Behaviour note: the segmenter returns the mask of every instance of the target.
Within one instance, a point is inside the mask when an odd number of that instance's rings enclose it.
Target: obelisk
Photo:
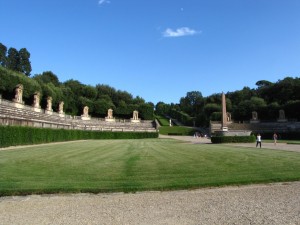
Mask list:
[[[226,102],[225,95],[222,91],[222,130],[224,131],[228,131],[227,122],[227,117],[226,106]]]

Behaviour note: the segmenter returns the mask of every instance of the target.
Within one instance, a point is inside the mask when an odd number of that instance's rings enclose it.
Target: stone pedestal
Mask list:
[[[41,108],[40,107],[38,108],[39,107],[35,107],[34,106],[33,111],[37,112],[41,112]]]
[[[286,119],[277,119],[277,122],[283,123],[289,121]]]
[[[53,110],[45,110],[45,114],[50,115],[52,115],[53,114]]]
[[[13,103],[14,107],[21,109],[25,108],[24,107],[24,104],[23,103],[15,102]]]
[[[228,131],[228,127],[222,127],[222,131]]]
[[[64,112],[60,113],[62,112],[59,112],[59,117],[63,117],[61,118],[65,117],[65,113]]]
[[[106,116],[105,121],[108,122],[115,122],[115,118],[107,118]]]
[[[131,118],[130,121],[132,123],[140,123],[140,119],[135,119]]]
[[[81,118],[81,119],[86,121],[87,120],[91,120],[91,117],[90,116],[86,116],[82,115]]]

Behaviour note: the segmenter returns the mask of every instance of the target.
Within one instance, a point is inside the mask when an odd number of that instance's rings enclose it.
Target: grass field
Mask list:
[[[163,126],[159,128],[159,133],[165,135],[180,135],[193,136],[197,130],[193,128],[189,127],[177,126],[171,126],[173,127],[167,126]]]
[[[0,151],[0,195],[41,194],[45,193],[76,192],[116,192],[120,191],[129,192],[148,190],[190,189],[201,187],[271,182],[300,180],[300,154],[296,152],[278,151],[262,149],[235,147],[224,145],[202,144],[191,144],[169,139],[144,139],[140,140],[102,140],[62,143],[44,145]]]

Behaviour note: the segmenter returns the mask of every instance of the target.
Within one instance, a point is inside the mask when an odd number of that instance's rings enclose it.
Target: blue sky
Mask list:
[[[0,42],[9,47],[26,48],[31,54],[32,75],[50,70],[56,74],[62,82],[70,79],[74,79],[88,85],[107,84],[117,89],[126,91],[155,104],[159,101],[176,103],[190,91],[200,91],[204,97],[217,93],[239,90],[246,86],[253,88],[258,80],[266,80],[274,82],[287,76],[299,77],[300,65],[300,0],[128,0],[53,0],[49,1],[33,0],[0,0],[0,19],[1,23]]]

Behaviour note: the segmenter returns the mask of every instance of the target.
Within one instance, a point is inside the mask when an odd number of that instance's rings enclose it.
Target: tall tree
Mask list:
[[[30,59],[30,54],[27,50],[26,48],[21,48],[19,52],[19,64],[20,64],[19,66],[20,72],[24,73],[26,76],[30,76],[31,71],[32,71]]]
[[[180,108],[191,116],[194,116],[198,113],[203,109],[204,101],[202,94],[198,91],[190,91],[192,92],[187,92],[186,97],[180,99]]]
[[[19,68],[20,62],[19,52],[14,48],[9,48],[7,58],[6,67],[11,70],[16,71],[20,71],[20,66]]]
[[[0,65],[4,67],[6,66],[6,61],[7,47],[1,43],[0,44]]]
[[[60,84],[58,77],[53,72],[49,71],[46,71],[41,74],[38,74],[34,76],[33,75],[33,79],[37,80],[40,83],[52,83],[56,86],[59,86]]]

